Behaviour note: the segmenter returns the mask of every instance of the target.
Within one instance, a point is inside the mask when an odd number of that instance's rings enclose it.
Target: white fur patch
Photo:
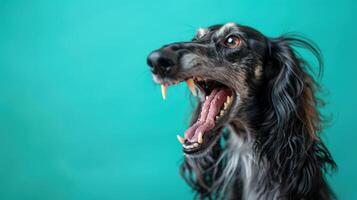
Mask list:
[[[196,54],[190,53],[189,54],[185,54],[181,59],[181,63],[182,61],[181,65],[184,69],[188,69],[192,66],[194,65],[195,61],[195,60],[199,58]]]
[[[217,35],[220,36],[224,34],[226,30],[236,26],[236,24],[231,22],[230,22],[228,23],[227,23],[224,25],[217,31]]]
[[[251,190],[252,186],[251,185],[252,179],[256,172],[256,168],[253,165],[254,162],[252,146],[252,139],[250,138],[250,134],[248,129],[246,127],[246,133],[243,134],[247,136],[247,138],[241,138],[237,133],[236,134],[232,128],[230,128],[231,134],[228,142],[229,148],[232,154],[231,156],[234,157],[238,157],[233,159],[239,161],[239,163],[236,163],[235,167],[241,169],[240,171],[244,186],[243,187],[243,194],[244,198],[242,199],[256,199],[253,197],[256,197],[255,193],[256,192]]]
[[[253,149],[253,145],[254,139],[250,137],[252,135],[248,129],[249,128],[245,128],[245,133],[243,133],[246,137],[244,138],[240,137],[234,130],[231,126],[230,129],[230,136],[227,144],[228,146],[226,151],[230,157],[230,161],[228,161],[224,174],[229,177],[238,175],[231,172],[237,173],[237,169],[240,169],[240,174],[243,184],[243,199],[248,200],[261,200],[270,199],[274,200],[278,198],[279,192],[276,187],[271,191],[264,191],[261,184],[264,185],[264,181],[266,173],[266,159],[261,163],[257,162],[255,153]]]

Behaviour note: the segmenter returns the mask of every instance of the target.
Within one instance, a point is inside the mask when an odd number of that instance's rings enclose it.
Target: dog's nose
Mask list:
[[[177,57],[176,53],[171,50],[164,49],[161,49],[154,51],[149,55],[147,59],[148,64],[152,69],[153,74],[158,74],[162,76],[166,76],[173,72],[175,67],[177,67]]]

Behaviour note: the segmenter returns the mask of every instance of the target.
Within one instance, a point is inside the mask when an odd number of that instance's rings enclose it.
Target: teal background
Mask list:
[[[334,116],[323,137],[339,166],[339,171],[328,178],[340,199],[357,199],[356,185],[357,177],[357,144],[355,115],[357,103],[356,52],[356,3],[352,1],[303,0],[285,1],[219,0],[144,1],[124,0],[120,1],[66,0],[56,1],[0,0],[0,200],[23,199],[52,200],[74,199],[192,199],[192,192],[178,175],[178,166],[183,156],[175,134],[182,134],[186,127],[191,107],[189,93],[184,85],[169,88],[167,101],[162,101],[159,87],[153,84],[146,62],[146,56],[152,50],[166,43],[190,39],[198,27],[205,27],[212,24],[234,21],[254,27],[270,36],[293,31],[302,33],[316,42],[321,48],[325,58],[325,74],[322,82],[326,90],[327,107],[323,111]]]

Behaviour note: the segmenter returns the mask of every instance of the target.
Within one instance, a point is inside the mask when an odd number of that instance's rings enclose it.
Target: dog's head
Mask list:
[[[232,23],[221,25],[215,25],[205,29],[199,28],[192,41],[172,43],[152,52],[148,57],[148,64],[151,69],[154,81],[161,85],[164,99],[166,95],[166,90],[168,86],[186,81],[193,94],[198,96],[199,103],[191,126],[185,133],[185,138],[178,136],[179,141],[183,144],[183,150],[188,155],[201,155],[214,145],[218,141],[222,128],[232,121],[245,116],[240,116],[247,107],[260,106],[260,111],[270,109],[275,112],[269,114],[272,121],[282,126],[296,106],[310,106],[308,105],[296,105],[295,98],[302,94],[303,87],[308,78],[293,51],[289,46],[291,42],[295,42],[310,49],[318,54],[317,50],[308,43],[301,40],[292,40],[283,37],[274,39],[269,38],[252,28]],[[300,113],[302,119],[317,115],[313,109],[307,113]],[[313,136],[317,122],[310,120],[305,124],[311,127]],[[304,98],[312,98],[311,102],[316,100],[311,95]],[[260,114],[256,111],[255,115]]]

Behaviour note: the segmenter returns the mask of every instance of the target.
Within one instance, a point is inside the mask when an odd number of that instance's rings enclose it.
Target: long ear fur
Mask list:
[[[300,197],[307,197],[313,195],[312,191],[319,187],[327,191],[321,191],[328,195],[330,192],[328,188],[324,183],[323,173],[329,166],[334,168],[335,164],[329,152],[319,138],[318,134],[321,128],[322,120],[321,115],[318,109],[322,102],[315,96],[319,88],[317,83],[309,73],[309,67],[305,61],[293,50],[292,46],[296,46],[305,48],[311,51],[317,58],[320,64],[320,68],[322,67],[321,58],[319,51],[312,43],[306,40],[295,37],[287,36],[283,36],[275,39],[268,39],[269,47],[269,54],[264,67],[265,77],[268,84],[263,101],[265,107],[264,116],[264,120],[257,134],[256,148],[259,155],[266,157],[269,163],[268,179],[273,180],[271,184],[278,182],[281,186],[282,196],[289,199],[300,199]]]

